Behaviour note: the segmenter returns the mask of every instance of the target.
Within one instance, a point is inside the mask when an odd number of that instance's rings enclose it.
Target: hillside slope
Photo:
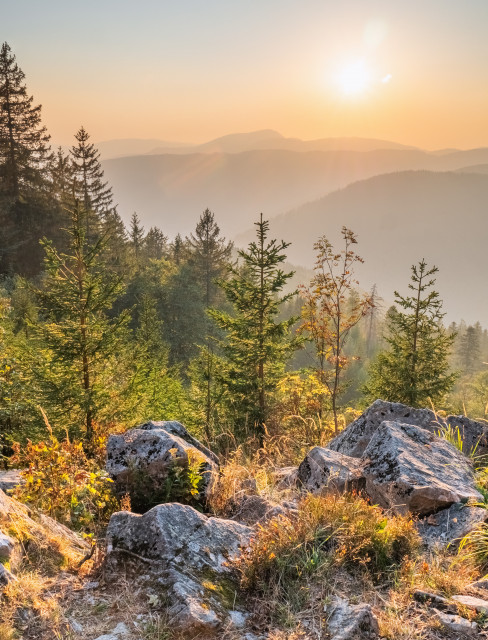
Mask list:
[[[485,294],[487,265],[486,243],[488,236],[488,176],[481,174],[420,172],[393,173],[358,182],[271,220],[271,235],[293,242],[288,251],[288,259],[295,264],[312,266],[314,259],[313,244],[319,236],[326,234],[334,243],[338,242],[340,230],[343,224],[354,230],[359,236],[358,251],[366,260],[359,270],[361,285],[366,288],[376,281],[384,298],[391,300],[395,289],[405,292],[408,281],[410,265],[423,258],[439,267],[438,286],[450,318],[485,322],[488,315],[488,300]],[[252,230],[237,237],[237,245],[244,245],[252,236]]]
[[[261,211],[268,217],[275,216],[358,180],[393,171],[425,169],[439,171],[454,170],[471,165],[488,163],[488,149],[457,152],[439,156],[418,150],[390,150],[362,151],[317,151],[299,152],[279,150],[257,150],[240,153],[174,154],[135,156],[106,160],[103,164],[106,177],[113,186],[120,213],[127,221],[133,211],[137,211],[146,227],[157,225],[172,237],[178,232],[186,234],[193,230],[200,214],[207,206],[214,212],[224,234],[233,235],[242,232],[251,225]]]

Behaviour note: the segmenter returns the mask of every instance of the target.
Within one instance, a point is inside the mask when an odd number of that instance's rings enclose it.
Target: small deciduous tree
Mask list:
[[[315,348],[315,370],[320,381],[328,389],[334,419],[335,433],[338,434],[338,402],[341,389],[341,376],[351,359],[343,350],[351,331],[372,307],[373,302],[370,295],[351,295],[358,283],[354,278],[354,264],[363,262],[362,258],[352,250],[352,246],[357,244],[356,235],[350,230],[343,226],[342,235],[345,246],[342,251],[336,252],[328,239],[324,235],[315,243],[314,248],[317,252],[317,258],[315,266],[315,274],[308,287],[300,287],[303,299],[301,332],[308,336]]]
[[[369,378],[364,389],[370,399],[382,398],[389,401],[401,402],[415,407],[424,406],[430,401],[438,402],[451,390],[457,375],[449,371],[449,354],[456,334],[448,334],[442,324],[442,302],[437,291],[432,289],[435,283],[434,275],[438,272],[437,267],[428,268],[427,263],[423,260],[411,268],[411,281],[408,286],[413,295],[402,296],[395,291],[395,308],[389,310],[386,321],[387,334],[385,338],[389,346],[387,350],[380,352],[370,367]]]

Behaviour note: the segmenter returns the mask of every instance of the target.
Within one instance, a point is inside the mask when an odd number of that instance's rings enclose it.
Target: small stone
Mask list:
[[[328,608],[330,612],[328,618],[328,626],[331,637],[331,640],[376,640],[379,636],[379,627],[377,619],[373,614],[370,605],[366,604],[350,605],[348,601],[344,599],[336,597]]]
[[[234,627],[238,628],[242,628],[245,626],[248,615],[240,611],[234,610],[229,610],[229,616]]]
[[[488,613],[488,601],[482,599],[467,595],[456,595],[452,596],[452,600],[464,606],[475,609],[479,613],[487,615]]]
[[[451,631],[465,635],[472,635],[478,630],[478,626],[476,622],[472,622],[458,615],[444,613],[434,609],[436,617],[443,626]]]
[[[116,627],[113,629],[112,634],[117,635],[125,636],[129,635],[129,630],[125,624],[125,623],[121,622],[119,623],[118,623]]]
[[[74,633],[79,634],[83,633],[83,627],[80,623],[73,619],[72,618],[69,622],[71,628]]]
[[[488,591],[488,578],[484,578],[475,582],[471,583],[468,587],[481,590],[485,590]]]
[[[415,590],[413,593],[413,598],[418,602],[433,605],[437,607],[445,608],[449,608],[450,604],[449,600],[439,595],[424,591],[420,590]]]
[[[4,565],[0,563],[0,584],[1,586],[5,586],[11,582],[17,580],[17,579]]]
[[[1,532],[0,533],[0,559],[10,559],[15,548],[15,540],[9,536]]]
[[[83,587],[84,590],[90,590],[98,588],[100,583],[97,581],[91,581],[84,584]]]

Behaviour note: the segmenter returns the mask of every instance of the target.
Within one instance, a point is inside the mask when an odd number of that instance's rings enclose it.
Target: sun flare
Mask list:
[[[351,62],[341,69],[338,75],[338,82],[341,89],[344,94],[350,96],[359,95],[365,92],[371,83],[371,73],[364,60],[360,59]]]

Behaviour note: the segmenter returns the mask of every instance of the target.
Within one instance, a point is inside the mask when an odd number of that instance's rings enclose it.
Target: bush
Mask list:
[[[284,598],[295,589],[296,582],[307,581],[313,575],[325,577],[333,567],[343,566],[352,571],[364,570],[375,580],[385,580],[385,573],[392,573],[407,556],[416,554],[421,544],[412,520],[404,515],[387,518],[379,507],[370,505],[364,499],[354,495],[336,495],[322,496],[308,495],[301,501],[297,514],[274,519],[259,530],[248,551],[237,562],[244,588],[265,592],[278,588]]]
[[[98,467],[94,461],[87,458],[81,441],[70,441],[67,435],[64,441],[60,441],[51,433],[47,440],[35,444],[29,440],[23,448],[19,443],[13,443],[14,455],[10,461],[23,469],[21,473],[24,483],[15,489],[14,496],[19,500],[46,513],[57,520],[75,529],[92,532],[97,525],[107,521],[112,512],[118,508],[118,504],[112,493],[112,481],[104,470]]]

